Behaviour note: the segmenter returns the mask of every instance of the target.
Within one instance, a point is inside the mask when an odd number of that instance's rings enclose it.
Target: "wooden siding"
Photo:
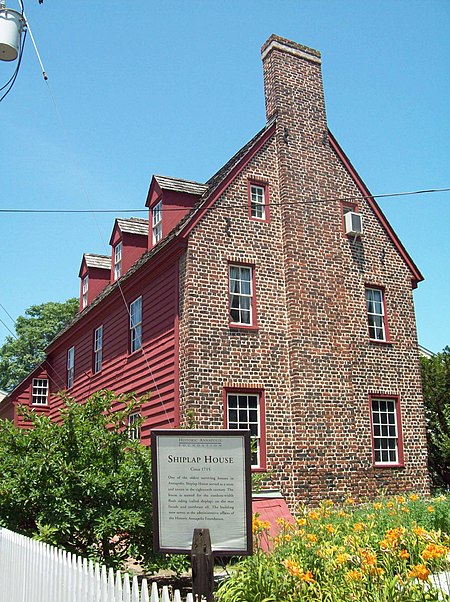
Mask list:
[[[140,273],[133,278],[131,287],[127,281],[122,289],[127,305],[142,295],[142,349],[129,353],[129,316],[121,292],[117,289],[82,320],[65,333],[51,352],[46,363],[50,382],[50,402],[48,407],[37,407],[38,412],[48,413],[51,418],[57,420],[63,403],[57,393],[64,391],[79,402],[83,402],[94,392],[103,389],[110,389],[118,394],[132,392],[139,397],[150,393],[149,400],[142,405],[141,413],[145,420],[142,427],[142,442],[149,444],[151,428],[178,427],[178,348],[178,262],[172,262],[163,270],[159,269],[157,273],[148,264],[143,266]],[[103,324],[103,346],[102,369],[97,375],[93,371],[93,346],[94,330]],[[73,386],[66,391],[67,373],[67,351],[72,345],[75,349],[75,377]],[[32,379],[28,378],[15,400],[30,406],[30,390]],[[21,426],[27,425],[19,419]],[[118,404],[112,409],[120,409]]]

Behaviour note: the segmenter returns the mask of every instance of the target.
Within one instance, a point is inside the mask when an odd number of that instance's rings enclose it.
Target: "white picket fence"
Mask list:
[[[149,585],[145,579],[139,584],[135,575],[130,582],[130,576],[97,564],[44,543],[36,541],[0,527],[0,600],[7,602],[182,602],[180,592],[176,589],[171,596],[167,586],[162,588],[161,595],[155,582]],[[193,597],[190,592],[186,598],[186,602],[193,602]]]

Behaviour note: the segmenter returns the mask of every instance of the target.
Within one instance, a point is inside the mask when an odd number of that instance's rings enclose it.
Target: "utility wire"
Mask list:
[[[417,195],[424,194],[450,192],[450,188],[441,188],[392,193],[364,195],[357,195],[349,197],[340,197],[306,200],[302,200],[285,203],[269,203],[268,207],[289,206],[296,206],[313,203],[342,202],[349,202],[364,199],[371,198],[375,199]],[[21,213],[62,214],[105,213],[148,213],[148,209],[53,209],[0,209],[0,213]],[[166,208],[162,207],[162,212],[180,211],[176,208]],[[241,205],[232,204],[236,207]]]

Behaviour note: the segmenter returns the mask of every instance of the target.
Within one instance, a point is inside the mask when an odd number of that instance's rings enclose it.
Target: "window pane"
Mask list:
[[[247,423],[247,411],[245,410],[239,410],[239,421],[242,423]]]
[[[242,311],[240,317],[240,321],[241,323],[250,325],[251,323],[250,315],[250,311]]]
[[[230,395],[232,394],[228,395],[228,407],[233,407],[233,408],[237,407],[237,396],[235,395]]]

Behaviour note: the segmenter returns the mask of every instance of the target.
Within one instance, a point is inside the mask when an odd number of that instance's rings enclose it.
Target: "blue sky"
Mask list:
[[[14,88],[1,104],[1,168],[0,209],[115,209],[111,214],[0,214],[0,246],[2,258],[1,304],[14,319],[29,306],[52,300],[61,301],[79,294],[78,272],[83,252],[106,253],[115,216],[141,216],[152,173],[205,181],[264,125],[265,117],[260,46],[273,33],[318,49],[322,54],[328,125],[373,194],[450,187],[450,66],[450,1],[256,0],[103,1],[26,0],[25,10],[49,79],[45,84],[31,41],[27,40],[22,66]],[[414,293],[420,344],[436,352],[450,344],[450,277],[449,256],[450,192],[383,199],[379,204],[426,279]],[[0,61],[0,86],[7,81],[15,65]],[[0,319],[13,329],[9,316],[0,307]],[[0,321],[0,345],[9,332]],[[17,0],[7,0],[8,7],[18,9]]]

